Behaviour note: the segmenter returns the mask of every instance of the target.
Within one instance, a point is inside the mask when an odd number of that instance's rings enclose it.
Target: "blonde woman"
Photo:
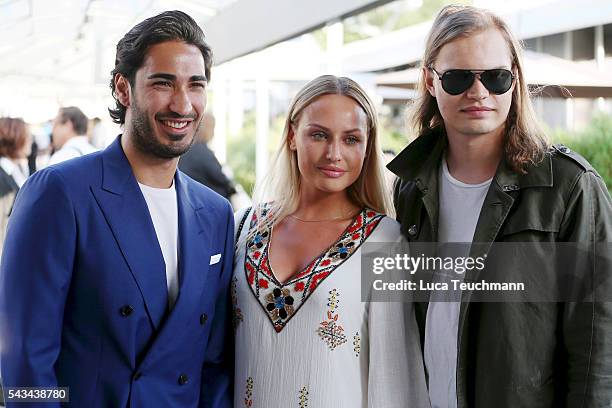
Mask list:
[[[428,406],[419,340],[411,304],[362,302],[360,282],[360,253],[363,242],[396,242],[402,238],[398,224],[386,215],[392,208],[385,187],[382,154],[377,137],[377,120],[373,105],[363,90],[353,80],[326,75],[316,78],[299,91],[290,106],[280,146],[268,176],[256,189],[256,200],[252,209],[236,215],[237,245],[233,284],[236,343],[235,406],[260,407],[419,407]]]

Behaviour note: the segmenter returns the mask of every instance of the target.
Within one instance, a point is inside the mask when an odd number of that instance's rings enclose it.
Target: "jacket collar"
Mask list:
[[[448,144],[445,133],[440,129],[434,129],[418,137],[403,150],[386,167],[399,177],[407,181],[414,181],[421,190],[430,188],[437,180],[432,180],[437,174],[441,158]],[[553,187],[552,161],[550,154],[546,154],[544,158],[540,163],[529,165],[526,174],[522,175],[515,172],[505,160],[501,161],[495,174],[494,179],[504,192],[508,192],[533,187]]]
[[[418,137],[397,155],[386,167],[399,177],[407,181],[412,180],[416,181],[430,178],[431,174],[437,174],[440,159],[447,145],[447,140],[444,132],[433,130],[425,133]]]
[[[120,135],[107,147],[102,154],[103,160],[103,173],[102,188],[111,193],[118,195],[122,195],[130,184],[135,182],[135,178],[132,171],[130,164],[121,146],[121,135]]]

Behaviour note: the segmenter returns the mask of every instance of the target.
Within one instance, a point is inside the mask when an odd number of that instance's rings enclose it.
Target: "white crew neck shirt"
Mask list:
[[[458,331],[460,308],[460,302],[452,301],[436,301],[431,298],[427,311],[424,353],[425,363],[429,376],[429,391],[432,408],[457,408],[456,380]],[[468,184],[455,179],[449,172],[446,159],[443,158],[439,173],[439,201],[438,242],[443,243],[453,242],[466,243],[472,243],[479,216],[492,179],[476,184]],[[445,295],[440,295],[436,292],[439,299]],[[462,279],[462,274],[456,277]]]
[[[178,260],[178,214],[176,190],[174,182],[170,188],[156,188],[138,183],[144,197],[153,222],[154,227],[162,253],[165,264],[168,293],[168,302],[171,310],[174,305],[179,293]]]
[[[483,203],[492,180],[492,178],[477,184],[468,184],[455,179],[449,172],[445,157],[441,165],[441,169],[439,177],[439,209],[438,232],[438,242],[460,242],[467,243],[472,242],[478,220]]]

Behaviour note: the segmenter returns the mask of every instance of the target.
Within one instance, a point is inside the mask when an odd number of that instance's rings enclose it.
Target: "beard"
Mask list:
[[[130,128],[133,144],[139,151],[161,159],[172,159],[180,156],[189,150],[195,139],[195,135],[200,127],[201,121],[194,127],[194,131],[190,138],[189,143],[185,144],[173,144],[167,145],[162,143],[155,135],[155,131],[150,119],[147,117],[147,113],[139,108],[134,97],[134,103],[130,106],[132,117]],[[167,113],[164,117],[179,117],[181,116],[171,113]]]

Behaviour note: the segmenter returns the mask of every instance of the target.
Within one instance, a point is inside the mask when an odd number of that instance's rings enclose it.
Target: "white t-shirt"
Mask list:
[[[179,288],[178,265],[178,214],[176,190],[174,183],[171,187],[166,189],[150,187],[139,183],[140,188],[143,194],[149,210],[153,223],[165,263],[169,306],[172,308],[178,296]]]
[[[429,391],[432,408],[457,408],[456,383],[457,345],[460,302],[452,301],[433,301],[436,292],[430,300],[427,312],[425,340],[424,345],[425,353],[425,363],[429,376]],[[467,184],[456,179],[449,173],[446,160],[443,159],[439,175],[439,213],[438,242],[455,242],[468,243],[472,242],[477,223],[485,197],[493,179],[477,184]],[[461,274],[456,277],[461,278]]]
[[[477,223],[483,203],[492,180],[490,179],[478,184],[468,184],[455,179],[450,173],[448,169],[446,159],[443,159],[439,179],[439,217],[438,242],[472,242]]]

